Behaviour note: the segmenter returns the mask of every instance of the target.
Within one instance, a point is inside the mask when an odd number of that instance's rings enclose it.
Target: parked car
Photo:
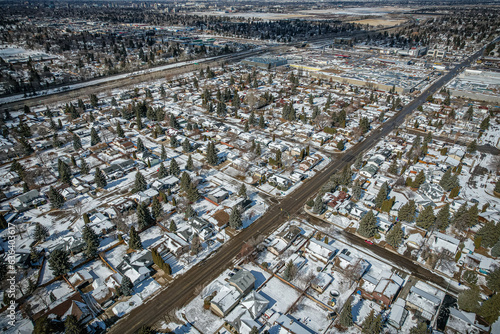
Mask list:
[[[368,244],[373,245],[373,242],[370,240],[363,240]]]

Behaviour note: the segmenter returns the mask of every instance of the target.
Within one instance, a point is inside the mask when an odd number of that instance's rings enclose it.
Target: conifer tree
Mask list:
[[[398,220],[403,221],[410,222],[414,220],[415,216],[416,209],[416,205],[414,200],[410,200],[410,201],[403,205],[400,209],[398,213]]]
[[[476,313],[478,312],[480,307],[479,303],[481,299],[480,296],[480,292],[478,287],[474,285],[470,288],[459,293],[458,298],[458,306],[463,310],[467,312],[471,312]]]
[[[201,197],[196,186],[195,186],[192,182],[188,188],[187,187],[186,193],[186,197],[189,201],[194,203],[195,202]]]
[[[80,172],[82,175],[86,175],[90,172],[89,167],[85,160],[82,157],[80,160]]]
[[[386,235],[386,240],[389,245],[396,249],[399,247],[403,239],[403,233],[402,229],[401,224],[400,222],[397,222]]]
[[[436,217],[435,225],[438,230],[446,230],[446,229],[449,225],[449,219],[450,215],[449,208],[450,210],[450,206],[448,203],[440,209]]]
[[[418,216],[416,220],[416,225],[420,227],[425,229],[429,229],[434,224],[435,220],[435,218],[432,206],[429,205],[423,209]]]
[[[379,209],[381,208],[383,201],[385,201],[387,199],[388,193],[389,191],[387,182],[384,182],[381,187],[375,199],[375,207]]]
[[[187,205],[185,212],[185,217],[188,219],[194,217],[198,216],[197,215],[197,212],[193,209],[191,205]]]
[[[120,123],[118,121],[116,128],[116,133],[118,137],[124,138],[125,136],[125,135]]]
[[[169,230],[173,233],[175,233],[177,230],[177,226],[174,221],[175,220],[171,220],[169,227]]]
[[[55,277],[65,274],[70,270],[69,253],[62,249],[56,249],[51,252],[49,259],[49,267]]]
[[[363,322],[362,327],[362,333],[365,334],[373,334],[372,329],[375,319],[374,310],[372,309],[369,314],[365,319]],[[379,333],[378,331],[377,334]]]
[[[92,258],[96,256],[97,254],[98,248],[100,243],[97,235],[92,228],[88,225],[84,225],[82,232],[82,236],[86,244],[84,252],[87,257],[88,258]]]
[[[165,177],[168,176],[168,172],[163,163],[164,162],[161,162],[158,170],[158,178],[160,178],[160,179]]]
[[[91,146],[93,146],[101,142],[101,140],[97,132],[93,126],[91,129]]]
[[[213,166],[218,164],[218,160],[216,150],[215,145],[211,140],[208,144],[207,149],[207,163]]]
[[[90,221],[89,217],[87,213],[83,213],[82,217],[84,221],[84,224],[89,224],[90,222]]]
[[[344,327],[350,327],[354,324],[352,314],[352,306],[350,302],[348,300],[344,306],[341,312],[339,322],[340,320],[340,324]]]
[[[398,166],[397,161],[396,159],[393,159],[389,167],[388,171],[390,174],[397,175],[398,170]]]
[[[71,179],[72,175],[70,167],[64,162],[62,160],[58,159],[58,167],[59,179],[62,183],[69,184],[71,183]]]
[[[133,290],[132,291],[133,285],[133,284],[128,276],[124,275],[123,276],[122,281],[119,290],[120,294],[124,296],[129,296],[132,294]]]
[[[136,192],[143,191],[147,189],[147,183],[144,177],[140,171],[137,171],[135,176],[134,187],[134,191]]]
[[[500,310],[500,294],[498,293],[497,293],[491,297],[484,302],[483,303],[479,312],[479,313],[489,324],[495,323],[499,316]]]
[[[237,207],[233,207],[230,215],[229,222],[230,227],[234,229],[238,229],[242,227],[242,219],[240,211]]]
[[[238,196],[245,198],[247,197],[247,189],[245,184],[243,183],[242,183],[238,192]]]
[[[145,149],[144,145],[141,138],[138,138],[137,141],[136,148],[137,146],[137,151],[139,152],[143,152]]]
[[[75,134],[73,134],[73,146],[74,150],[78,150],[82,148],[82,145],[81,140],[79,136]]]
[[[160,157],[162,161],[165,161],[167,159],[167,155],[166,150],[163,144],[161,147],[161,155]]]
[[[180,173],[180,168],[175,159],[173,158],[172,157],[170,164],[170,174],[174,175],[174,176],[178,177]]]
[[[357,230],[359,234],[365,237],[370,238],[374,236],[375,236],[377,229],[376,222],[376,218],[372,210],[369,211],[369,212],[364,215],[359,224],[358,230]]]
[[[67,316],[65,321],[64,322],[64,334],[83,334],[87,332],[84,326],[82,326],[78,319],[73,315],[71,314]]]
[[[313,212],[317,214],[321,214],[323,212],[324,206],[324,205],[321,194],[318,194],[316,198],[315,199],[313,208]]]
[[[163,209],[162,205],[159,200],[157,196],[156,195],[153,199],[152,206],[152,213],[155,220],[158,221],[161,216],[163,213]]]
[[[94,182],[96,183],[97,187],[102,188],[106,187],[107,185],[106,177],[105,177],[103,172],[101,171],[99,167],[97,167],[94,176]]]
[[[48,235],[48,229],[44,226],[39,223],[36,223],[35,228],[34,235],[33,235],[35,242],[41,242],[45,240],[45,239]]]
[[[360,199],[362,194],[362,189],[359,180],[356,180],[354,183],[352,190],[352,195],[353,199],[357,201]]]
[[[154,223],[154,219],[151,215],[147,202],[143,202],[138,205],[137,209],[137,213],[138,225],[140,229],[144,229],[146,228]]]
[[[135,229],[136,228],[132,226],[129,233],[129,248],[137,250],[139,250],[143,249],[142,243],[140,237]]]
[[[194,168],[193,163],[192,156],[190,155],[189,154],[188,158],[185,168],[185,169],[189,171],[193,171]]]
[[[63,196],[60,193],[60,192],[51,186],[48,195],[49,199],[51,203],[51,207],[54,208],[61,208],[64,204],[65,201]]]

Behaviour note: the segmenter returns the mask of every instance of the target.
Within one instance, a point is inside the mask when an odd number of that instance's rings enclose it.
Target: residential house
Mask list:
[[[445,333],[456,334],[483,334],[489,333],[489,327],[482,325],[476,320],[477,316],[475,313],[467,312],[459,310],[454,307],[449,307],[449,317],[445,329]]]
[[[279,175],[273,175],[269,177],[268,180],[271,185],[274,185],[283,189],[288,189],[292,184],[292,182],[288,179]]]
[[[432,241],[433,239],[432,245],[431,247],[437,252],[442,252],[440,251],[446,250],[450,251],[453,255],[457,252],[460,242],[461,241],[455,238],[439,232],[434,232],[431,238]]]
[[[288,315],[282,314],[274,323],[275,325],[279,325],[279,326],[286,331],[283,332],[287,333],[296,334],[313,334],[316,332],[315,331],[311,329],[291,316],[292,315]]]
[[[406,299],[406,306],[411,309],[415,310],[417,316],[427,320],[432,321],[438,310],[441,303],[444,298],[444,292],[437,293],[434,289],[428,289],[424,290],[416,286],[412,286],[408,295]],[[431,287],[426,284],[424,282],[424,287]],[[434,291],[435,293],[430,292]]]
[[[305,248],[306,253],[324,263],[326,263],[329,261],[337,254],[338,250],[337,248],[328,244],[313,238],[311,238],[308,242]]]
[[[115,269],[123,276],[128,276],[131,282],[135,285],[141,282],[145,279],[150,276],[151,268],[154,264],[151,252],[145,249],[139,252],[131,253],[125,255],[122,262]]]
[[[25,211],[29,209],[34,206],[34,203],[37,198],[41,196],[37,189],[33,189],[15,198],[11,205],[16,211],[21,212]]]
[[[406,301],[403,299],[399,298],[392,304],[390,313],[388,319],[388,323],[392,326],[398,330],[400,330],[404,324],[409,312],[408,311],[405,307]]]
[[[216,204],[220,204],[223,201],[229,197],[229,192],[225,189],[222,187],[218,187],[213,190],[206,195],[206,199]]]
[[[228,284],[222,287],[211,301],[210,308],[212,312],[220,317],[224,317],[235,308],[239,301],[254,288],[255,278],[252,273],[244,269],[240,269],[228,280]]]
[[[312,169],[313,168],[323,160],[323,157],[319,155],[315,154],[314,155],[308,156],[307,155],[299,165],[299,169],[303,171],[307,171]]]
[[[320,272],[311,283],[311,288],[312,288],[320,293],[320,294],[323,293],[333,280],[333,277],[329,274],[324,272]]]
[[[401,277],[394,273],[388,275],[384,275],[381,279],[377,279],[369,275],[364,275],[360,281],[360,290],[362,294],[363,298],[374,301],[386,308],[388,308],[398,293],[404,282],[404,281]]]

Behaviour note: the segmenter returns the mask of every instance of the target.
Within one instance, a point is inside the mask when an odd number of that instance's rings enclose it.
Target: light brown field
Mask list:
[[[405,19],[389,19],[375,18],[373,19],[366,19],[351,21],[348,22],[352,23],[367,24],[373,26],[388,26],[397,25],[402,23],[406,21]]]

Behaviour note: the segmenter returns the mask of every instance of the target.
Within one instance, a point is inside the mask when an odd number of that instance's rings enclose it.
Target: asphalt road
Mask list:
[[[227,242],[213,255],[181,276],[176,278],[170,286],[145,303],[132,311],[108,330],[112,333],[133,333],[144,325],[152,325],[162,319],[162,315],[172,310],[180,308],[189,302],[194,296],[196,288],[206,285],[230,266],[245,242],[260,235],[269,235],[291,216],[298,214],[307,200],[315,195],[322,185],[326,183],[331,175],[341,169],[355,159],[357,155],[370,148],[394,129],[404,122],[404,118],[424,102],[429,95],[434,93],[455,76],[458,72],[480,56],[481,50],[440,78],[424,92],[401,110],[398,114],[384,123],[382,127],[375,131],[362,142],[354,146],[344,154],[329,164],[325,169],[306,181],[301,187],[272,207],[251,225]],[[444,279],[430,274],[411,262],[403,262],[411,271],[441,285]],[[393,253],[386,251],[379,247],[373,247],[374,251],[384,257],[395,260],[398,264],[406,260],[395,258]],[[359,244],[359,237],[354,238],[346,234],[350,241]]]

